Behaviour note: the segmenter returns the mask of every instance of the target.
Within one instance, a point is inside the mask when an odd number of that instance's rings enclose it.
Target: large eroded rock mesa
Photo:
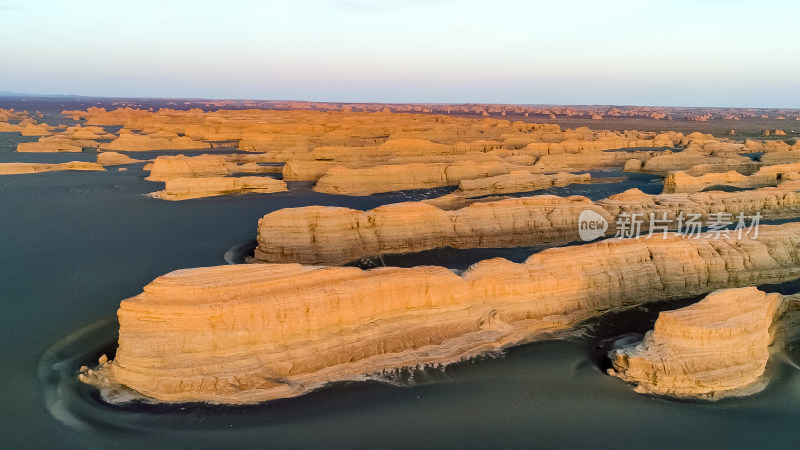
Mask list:
[[[800,213],[800,196],[796,182],[787,182],[778,186],[739,192],[710,192],[650,195],[635,188],[596,202],[582,196],[561,197],[546,195],[507,199],[473,204],[460,209],[445,211],[426,202],[406,202],[381,206],[367,212],[345,208],[313,206],[281,209],[265,215],[259,222],[255,259],[268,262],[297,262],[305,264],[340,264],[381,254],[415,252],[448,246],[455,248],[504,248],[579,240],[578,220],[584,210],[594,211],[609,222],[605,236],[614,236],[617,230],[616,219],[622,214],[635,214],[642,220],[641,231],[648,231],[650,214],[658,218],[666,217],[671,230],[677,227],[679,214],[696,215],[705,223],[713,213],[728,214],[734,222],[738,214],[760,214],[765,219],[797,217]]]
[[[298,395],[333,381],[358,379],[367,374],[409,366],[450,363],[470,356],[529,341],[547,331],[563,329],[606,310],[646,302],[697,295],[724,288],[783,282],[800,277],[800,223],[762,227],[759,239],[702,239],[612,240],[578,246],[549,249],[531,256],[525,263],[517,264],[498,258],[478,262],[460,276],[443,267],[379,268],[365,271],[357,268],[303,266],[296,264],[262,265],[232,265],[180,270],[161,276],[145,287],[143,293],[123,301],[118,312],[120,331],[116,358],[80,379],[100,386],[122,384],[155,399],[168,402],[197,401],[242,404]]]
[[[769,358],[768,347],[772,341],[771,325],[781,312],[783,297],[778,293],[767,294],[754,287],[715,291],[696,304],[675,310],[661,312],[652,331],[648,332],[641,343],[615,350],[611,355],[613,366],[609,373],[637,385],[636,392],[685,397],[713,397],[739,391],[746,393],[756,390]]]
[[[503,248],[533,245],[548,242],[570,242],[578,239],[578,217],[583,210],[591,210],[613,222],[610,215],[583,196],[560,197],[549,195],[515,198],[483,203],[476,203],[461,209],[449,211],[421,202],[406,202],[381,206],[367,212],[341,207],[312,206],[299,208],[285,208],[266,215],[259,220],[258,245],[255,251],[256,259],[269,262],[297,262],[305,264],[343,264],[363,257],[389,253],[414,252],[447,246],[455,248]]]

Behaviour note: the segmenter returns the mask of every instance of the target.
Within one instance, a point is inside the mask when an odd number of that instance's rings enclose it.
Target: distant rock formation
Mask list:
[[[286,182],[268,177],[203,177],[201,178],[175,178],[165,181],[165,189],[149,194],[155,198],[173,201],[227,195],[251,193],[270,193],[287,191]]]
[[[121,133],[119,137],[111,142],[99,145],[102,150],[127,151],[175,150],[183,150],[206,149],[211,147],[210,143],[194,140],[187,136],[170,138],[153,137],[145,135],[129,133]]]
[[[615,350],[611,354],[613,369],[609,369],[610,374],[637,385],[636,392],[683,397],[695,397],[714,398],[739,391],[744,394],[759,389],[758,383],[765,369],[769,356],[768,347],[772,341],[771,326],[781,313],[783,298],[778,293],[767,294],[754,287],[715,291],[696,304],[675,310],[661,312],[652,331],[648,332],[642,342]]]
[[[591,175],[587,173],[581,174],[575,174],[563,172],[555,174],[534,174],[526,170],[515,170],[508,174],[485,178],[460,180],[458,189],[452,193],[435,199],[424,200],[425,203],[431,204],[443,209],[453,209],[467,206],[467,200],[483,196],[525,192],[543,189],[555,186],[564,186],[575,183],[591,183]]]
[[[695,166],[701,165],[705,167],[705,172],[724,172],[733,170],[745,173],[752,173],[758,168],[758,164],[747,157],[731,152],[718,152],[703,150],[698,147],[690,147],[680,152],[656,156],[645,161],[641,169],[644,172],[659,174],[666,174],[673,171],[687,170]]]
[[[74,161],[63,163],[54,164],[42,163],[0,163],[0,175],[20,174],[24,174],[59,171],[102,171],[106,170],[103,166],[95,163],[89,162]]]
[[[43,136],[52,134],[55,127],[53,127],[45,123],[35,125],[29,122],[20,132],[22,136]]]
[[[683,171],[670,172],[665,179],[663,193],[683,193],[698,192],[712,186],[728,186],[746,188],[769,186],[773,186],[777,184],[777,177],[747,176],[735,171],[730,171],[723,173],[709,173],[695,177],[690,175]]]
[[[171,156],[159,156],[153,162],[152,166],[148,168],[150,174],[146,179],[150,181],[166,181],[179,178],[221,177],[237,173],[279,173],[282,168],[273,166],[260,166],[256,163],[236,164],[242,157],[235,155],[210,155],[205,154],[197,156],[187,156],[183,155]]]
[[[146,162],[146,160],[141,160],[135,159],[123,154],[115,152],[100,152],[97,156],[97,163],[104,166],[122,165],[135,163]]]
[[[358,169],[336,166],[332,167],[319,179],[314,187],[315,191],[329,194],[350,195],[354,196],[413,189],[425,189],[456,185],[463,179],[484,178],[508,173],[509,169],[504,164],[496,162],[483,162],[466,161],[449,164],[445,163],[435,163],[429,164],[417,163],[394,165],[384,165]]]
[[[698,192],[713,186],[727,186],[743,188],[755,188],[769,186],[775,186],[784,181],[798,179],[800,172],[800,162],[770,165],[763,165],[753,175],[747,176],[735,171],[730,171],[723,173],[707,173],[697,176],[693,176],[686,172],[680,171],[669,173],[664,182],[664,193],[679,193]],[[691,169],[696,172],[700,166],[696,166]]]
[[[778,226],[763,226],[758,239],[682,239],[672,235],[667,239],[646,240],[626,239],[544,250],[519,265],[497,257],[476,264],[459,276],[443,267],[379,268],[366,271],[355,268],[323,268],[297,265],[233,265],[179,270],[155,279],[140,294],[122,302],[118,314],[120,323],[119,344],[115,358],[79,378],[102,388],[122,384],[158,401],[242,404],[296,396],[334,381],[361,379],[367,374],[409,366],[447,363],[536,339],[545,332],[568,328],[603,311],[660,300],[693,296],[719,289],[789,281],[800,277],[800,224],[792,223]],[[743,319],[743,327],[759,326]]]
[[[65,140],[59,141],[42,141],[17,143],[16,152],[44,153],[67,152],[82,152],[84,147],[74,144],[73,142]]]

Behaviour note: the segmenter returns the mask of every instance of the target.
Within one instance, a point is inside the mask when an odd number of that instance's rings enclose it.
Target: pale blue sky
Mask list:
[[[393,0],[193,1],[165,0],[103,1],[0,0],[0,91],[125,96],[284,99],[366,102],[456,102],[800,107],[800,2],[790,0],[520,1]]]

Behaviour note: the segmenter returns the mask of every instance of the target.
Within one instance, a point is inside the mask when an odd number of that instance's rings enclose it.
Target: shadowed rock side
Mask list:
[[[780,293],[767,294],[753,287],[715,291],[696,304],[675,310],[661,312],[652,331],[648,332],[641,343],[617,349],[610,354],[613,366],[608,373],[635,384],[637,392],[684,397],[697,397],[714,398],[739,391],[744,394],[753,392],[764,386],[759,381],[764,372],[769,356],[768,347],[773,340],[772,325],[782,312],[784,299]]]
[[[174,201],[234,194],[257,193],[267,193],[284,192],[288,190],[284,181],[266,177],[204,177],[202,178],[174,178],[166,181],[164,190],[155,192],[149,195],[155,198]]]
[[[673,236],[664,240],[617,240],[545,250],[519,265],[499,258],[478,262],[460,276],[442,267],[380,268],[366,271],[355,268],[323,268],[297,265],[235,265],[179,270],[158,278],[144,288],[144,292],[122,302],[118,314],[120,324],[119,345],[114,362],[106,362],[80,379],[102,387],[120,383],[157,400],[171,402],[196,401],[227,403],[249,403],[299,395],[333,381],[358,379],[366,374],[408,366],[447,363],[534,339],[544,332],[567,328],[602,311],[659,300],[693,296],[722,288],[784,282],[800,277],[800,223],[763,227],[759,239],[686,240]]]
[[[50,164],[46,163],[0,163],[0,175],[37,173],[59,171],[102,171],[106,170],[103,166],[96,163],[76,161],[71,162]]]
[[[648,195],[635,188],[594,203],[584,196],[561,197],[549,195],[507,199],[472,204],[464,208],[446,211],[422,202],[406,202],[382,206],[366,212],[347,208],[319,207],[286,208],[268,214],[259,220],[256,259],[268,262],[297,262],[305,264],[340,264],[379,254],[414,252],[448,246],[456,248],[500,248],[532,245],[551,242],[568,242],[579,240],[578,218],[583,210],[595,211],[607,220],[609,225],[606,235],[614,236],[619,213],[638,214],[642,232],[648,230],[650,213],[661,221],[665,214],[672,228],[676,227],[678,214],[699,214],[699,220],[706,222],[710,213],[728,213],[735,225],[739,213],[749,215],[760,213],[765,218],[786,218],[800,216],[800,194],[795,191],[800,187],[793,182],[774,188],[765,188],[744,192],[705,192],[690,194],[670,194]]]

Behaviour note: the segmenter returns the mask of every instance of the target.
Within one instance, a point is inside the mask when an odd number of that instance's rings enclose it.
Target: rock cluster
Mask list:
[[[118,314],[120,323],[119,344],[114,361],[102,365],[95,377],[81,376],[84,381],[98,384],[119,383],[162,402],[196,401],[241,404],[299,395],[333,381],[359,379],[366,374],[408,366],[451,363],[462,358],[532,340],[544,332],[563,329],[603,311],[647,302],[703,294],[717,289],[783,282],[800,277],[800,223],[763,227],[758,240],[709,239],[617,240],[547,250],[533,255],[521,265],[498,258],[479,262],[459,276],[443,267],[381,268],[366,271],[356,268],[324,268],[294,264],[276,265],[235,265],[179,270],[158,278],[144,288],[144,292],[122,302]]]
[[[713,213],[721,218],[723,213],[735,226],[739,214],[750,216],[760,214],[763,219],[797,217],[800,213],[800,185],[788,184],[740,192],[709,192],[649,195],[635,188],[595,202],[581,196],[559,197],[550,195],[515,198],[476,203],[460,209],[446,211],[425,202],[407,202],[382,206],[366,212],[347,208],[319,207],[285,208],[265,215],[259,222],[256,258],[268,262],[299,262],[307,264],[339,264],[378,254],[413,252],[447,246],[457,248],[492,248],[526,246],[550,242],[566,242],[579,240],[579,217],[584,210],[594,211],[608,222],[607,237],[617,234],[617,222],[624,214],[631,218],[635,213],[643,236],[649,229],[651,213],[657,220],[665,220],[668,229],[678,228],[680,214],[684,217],[683,232],[688,232],[688,219],[695,214],[697,223],[707,223]],[[627,227],[634,226],[632,217]]]
[[[588,198],[577,196],[564,198],[548,195],[473,204],[461,209],[448,211],[420,202],[409,202],[385,205],[366,212],[347,208],[315,206],[282,209],[266,215],[259,221],[256,259],[269,262],[299,262],[305,264],[342,264],[367,256],[389,253],[413,252],[446,246],[457,248],[489,248],[527,246],[545,242],[568,242],[578,239],[578,217],[583,210],[591,210],[611,219],[603,209],[592,204]]]

